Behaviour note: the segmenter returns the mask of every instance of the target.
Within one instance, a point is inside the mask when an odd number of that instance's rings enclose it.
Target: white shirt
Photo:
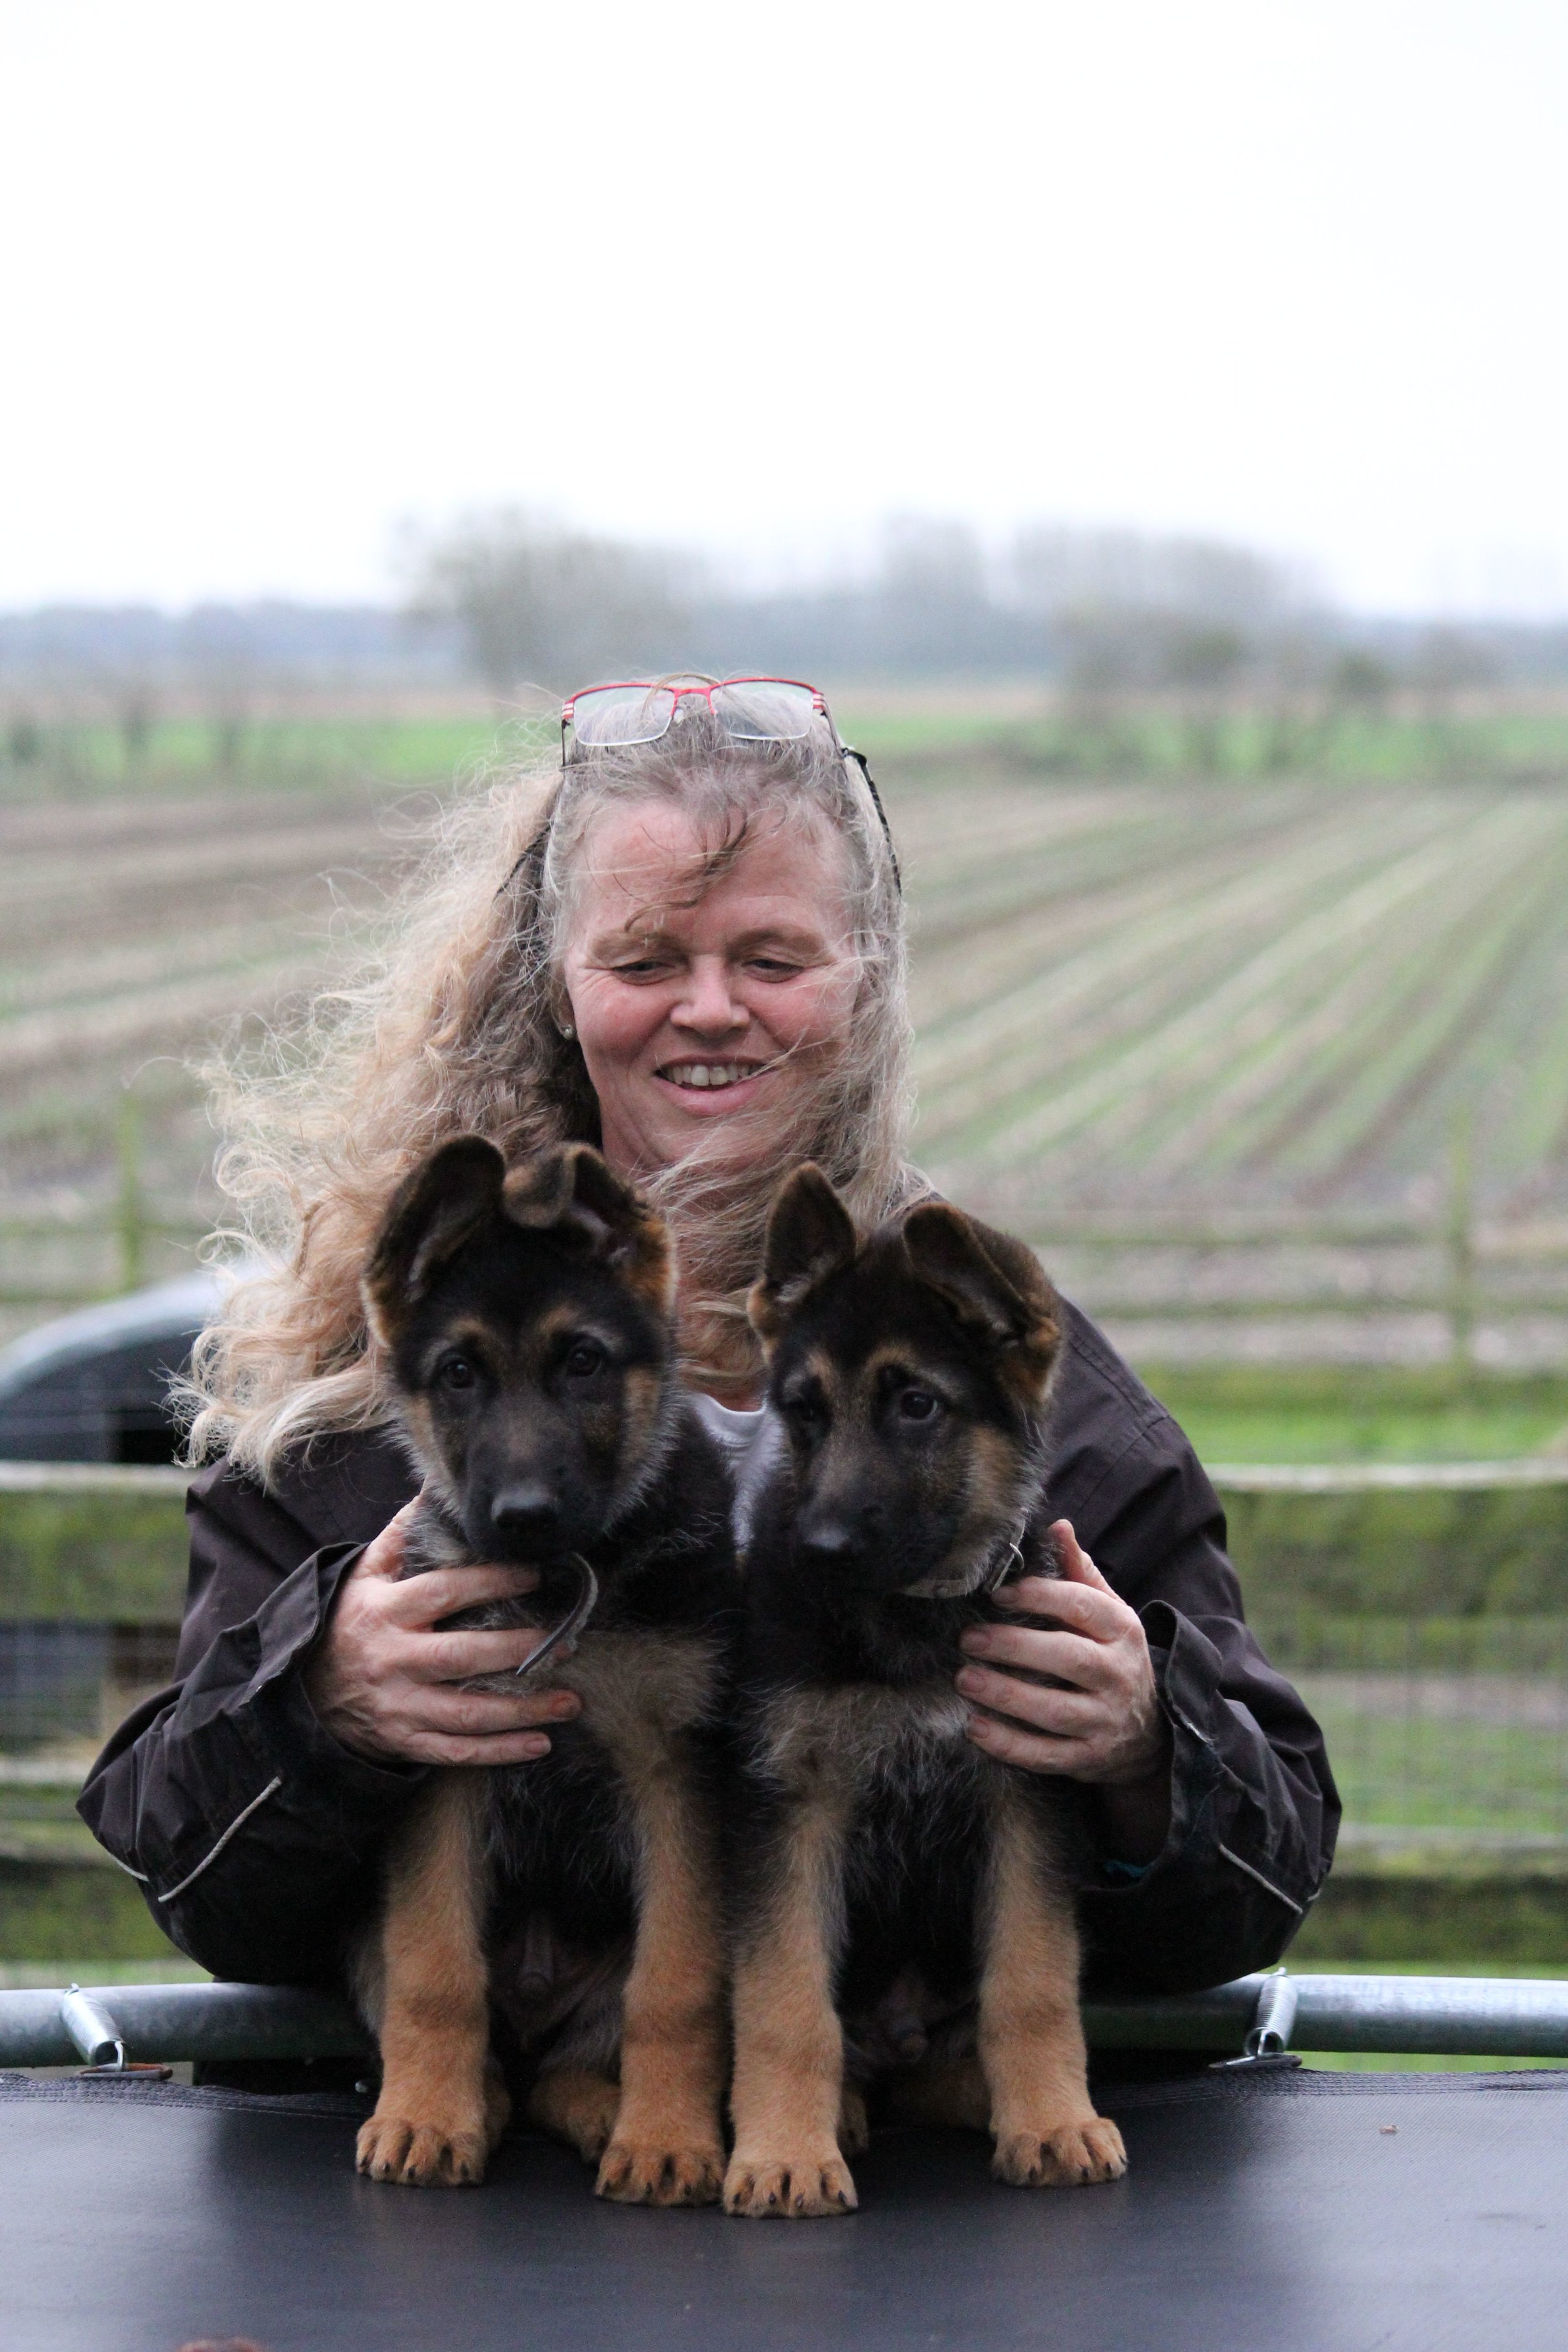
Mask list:
[[[750,1542],[757,1496],[778,1459],[784,1441],[782,1424],[769,1405],[750,1409],[733,1409],[700,1391],[692,1391],[692,1401],[705,1428],[724,1454],[735,1481],[732,1523],[737,1549],[743,1554]]]

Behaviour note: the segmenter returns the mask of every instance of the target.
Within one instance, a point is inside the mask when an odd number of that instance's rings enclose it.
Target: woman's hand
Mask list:
[[[1115,1593],[1077,1541],[1069,1521],[1053,1526],[1062,1569],[1060,1579],[1026,1578],[996,1592],[997,1606],[1053,1619],[1060,1632],[997,1623],[972,1628],[961,1639],[970,1660],[955,1679],[962,1696],[994,1712],[971,1716],[968,1735],[986,1752],[1026,1769],[1070,1777],[1101,1790],[1109,1835],[1120,1857],[1134,1863],[1152,1859],[1164,1842],[1169,1816],[1170,1736],[1159,1702],[1146,1637],[1137,1614]],[[1071,1687],[1047,1687],[1017,1679],[1008,1667],[1050,1675]]]
[[[373,1760],[394,1759],[428,1764],[496,1766],[535,1760],[552,1743],[540,1727],[577,1715],[581,1701],[565,1690],[519,1688],[516,1696],[458,1688],[467,1677],[514,1671],[545,1638],[538,1629],[434,1631],[437,1620],[480,1602],[517,1596],[538,1583],[532,1569],[494,1566],[439,1570],[399,1581],[413,1505],[408,1505],[369,1546],[341,1588],[325,1633],[305,1673],[307,1696],[321,1724],[346,1749]]]

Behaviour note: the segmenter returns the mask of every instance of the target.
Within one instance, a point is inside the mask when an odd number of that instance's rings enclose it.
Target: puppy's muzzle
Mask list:
[[[558,1499],[542,1480],[515,1483],[498,1491],[492,1499],[489,1515],[493,1530],[503,1538],[510,1551],[532,1547],[547,1553],[553,1546],[560,1533],[561,1513]]]

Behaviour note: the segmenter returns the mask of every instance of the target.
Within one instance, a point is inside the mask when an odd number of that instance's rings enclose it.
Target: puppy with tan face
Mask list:
[[[895,2012],[904,2112],[991,2129],[997,2176],[1016,2185],[1063,2186],[1119,2177],[1126,2164],[1119,2133],[1089,2103],[1078,1993],[1079,1946],[1067,1867],[1078,1824],[1079,1792],[998,1763],[965,1737],[968,1707],[952,1688],[962,1632],[989,1614],[988,1596],[1005,1580],[1054,1571],[1045,1492],[1047,1410],[1061,1345],[1058,1301],[1030,1251],[942,1204],[924,1204],[862,1241],[826,1180],[809,1165],[787,1180],[775,1201],[752,1316],[770,1355],[770,1395],[789,1433],[789,1460],[755,1511],[741,1668],[742,1769],[731,1806],[735,2144],[723,2190],[728,2210],[753,2216],[835,2214],[857,2202],[845,2157],[863,2137],[867,2075],[888,2040],[865,2027]]]
[[[538,1626],[542,1641],[528,1671],[579,1696],[581,1713],[554,1730],[549,1755],[524,1766],[435,1772],[390,1843],[383,1908],[357,1954],[361,2002],[380,2040],[384,2074],[375,2113],[359,2136],[359,2168],[376,2179],[415,2185],[477,2182],[507,2107],[489,2051],[492,2004],[534,2076],[529,2112],[599,2166],[599,2193],[626,2201],[691,2204],[717,2196],[723,2161],[719,2112],[725,2057],[714,1740],[737,1602],[728,1474],[679,1386],[673,1332],[671,1264],[663,1225],[587,1146],[562,1147],[511,1172],[490,1144],[470,1136],[450,1142],[414,1172],[390,1205],[363,1283],[372,1328],[387,1355],[406,1444],[426,1480],[407,1544],[405,1574],[497,1560],[530,1566],[537,1580],[526,1598],[465,1613],[461,1622]],[[549,1644],[570,1623],[576,1641]]]

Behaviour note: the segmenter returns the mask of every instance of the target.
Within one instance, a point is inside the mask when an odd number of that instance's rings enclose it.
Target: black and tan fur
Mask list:
[[[581,1695],[581,1716],[551,1727],[552,1752],[523,1767],[436,1770],[390,1845],[383,1912],[358,1958],[360,1995],[381,2042],[383,2076],[377,2107],[359,2136],[359,2168],[379,2179],[447,2186],[479,2180],[508,2107],[489,2048],[493,2008],[534,2071],[529,2114],[597,2164],[600,2194],[655,2205],[710,2201],[720,2190],[725,2029],[712,1750],[737,1602],[727,1472],[677,1381],[665,1228],[587,1146],[563,1147],[510,1174],[493,1147],[469,1136],[442,1148],[405,1182],[390,1207],[363,1283],[373,1330],[389,1356],[407,1444],[426,1479],[404,1571],[510,1559],[537,1567],[541,1582],[525,1599],[465,1612],[461,1623],[557,1625],[578,1593],[577,1554],[597,1573],[600,1601],[574,1650],[550,1658],[539,1679]]]
[[[756,1511],[741,1675],[742,1756],[731,1821],[735,2145],[723,2191],[729,2211],[753,2216],[839,2213],[857,2202],[846,2157],[863,2137],[865,2078],[881,2061],[916,2059],[900,2084],[904,2114],[990,2128],[997,2176],[1018,2185],[1064,2185],[1117,2178],[1126,2167],[1121,2137],[1089,2102],[1079,2000],[1079,1942],[1066,1868],[1078,1792],[996,1762],[965,1737],[966,1706],[953,1687],[962,1629],[990,1613],[989,1591],[1005,1576],[1056,1572],[1044,1498],[1046,1406],[1061,1344],[1058,1301],[1028,1250],[938,1203],[921,1205],[862,1243],[825,1177],[808,1166],[785,1181],[775,1202],[752,1318],[770,1354],[771,1395],[789,1431],[789,1459]]]

